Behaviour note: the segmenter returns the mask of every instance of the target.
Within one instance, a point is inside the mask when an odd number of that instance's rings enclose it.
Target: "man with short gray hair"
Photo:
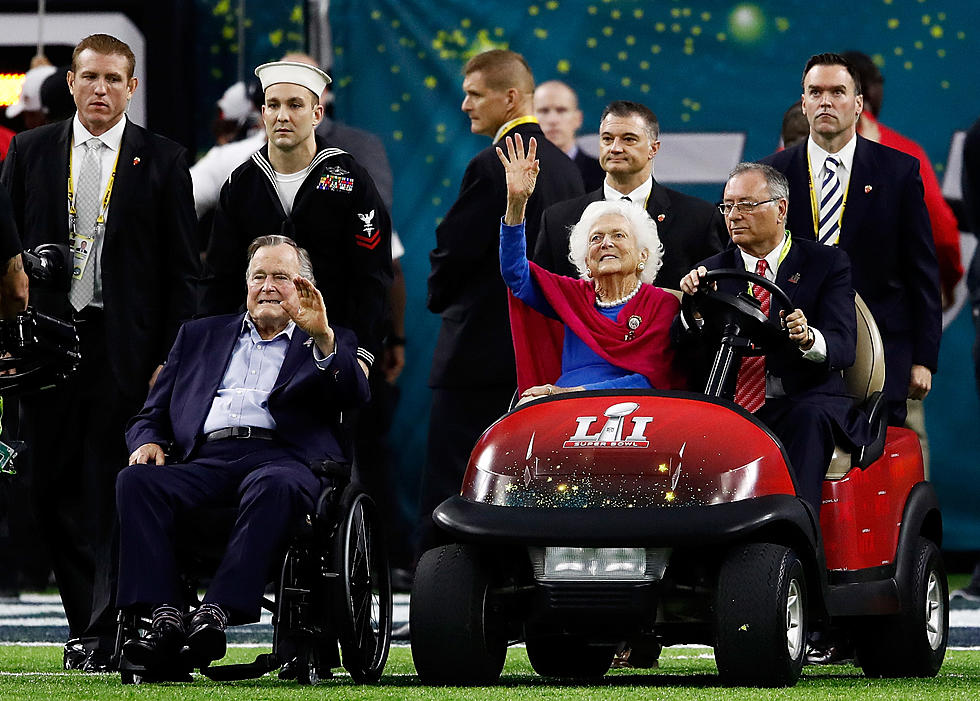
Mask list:
[[[743,358],[734,389],[735,402],[769,426],[785,447],[799,495],[811,505],[814,517],[819,519],[823,478],[835,447],[835,436],[843,437],[858,447],[868,441],[868,428],[855,414],[840,371],[854,364],[857,335],[854,295],[847,256],[841,251],[791,236],[785,225],[789,205],[786,177],[770,166],[756,163],[741,163],[732,171],[724,190],[724,202],[718,206],[723,213],[734,246],[702,262],[681,280],[681,290],[692,295],[709,269],[742,269],[761,275],[787,293],[795,308],[787,309],[762,285],[753,285],[752,293],[771,322],[784,327],[790,343],[770,350],[763,356]],[[735,295],[747,292],[744,280],[718,280],[718,288]]]
[[[130,662],[162,675],[172,671],[182,647],[187,644],[196,667],[225,656],[225,625],[257,621],[267,575],[294,524],[311,509],[326,481],[311,469],[323,461],[349,462],[335,430],[337,412],[362,405],[368,398],[367,378],[357,364],[357,339],[352,331],[329,323],[324,301],[314,284],[309,254],[283,235],[258,237],[248,248],[246,312],[191,321],[182,327],[167,361],[141,412],[131,421],[126,435],[131,465],[119,473],[116,490],[121,529],[118,605],[153,617],[152,629],[146,637],[127,641],[122,650]],[[180,612],[183,601],[174,558],[174,523],[190,509],[225,502],[230,498],[238,503],[239,514],[226,552],[200,607],[185,627]]]

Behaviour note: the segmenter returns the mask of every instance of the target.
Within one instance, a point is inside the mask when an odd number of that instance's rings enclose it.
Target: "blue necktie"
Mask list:
[[[839,239],[840,227],[841,209],[843,201],[843,188],[838,175],[839,161],[832,156],[827,156],[825,163],[826,174],[823,181],[821,192],[821,199],[819,211],[818,241],[823,244],[830,245],[835,245]]]

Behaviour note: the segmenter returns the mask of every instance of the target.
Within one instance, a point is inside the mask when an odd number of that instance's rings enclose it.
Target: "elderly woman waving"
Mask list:
[[[512,324],[522,400],[575,390],[645,388],[668,389],[685,387],[684,378],[676,371],[668,330],[680,307],[676,297],[652,284],[661,265],[662,250],[655,224],[643,208],[626,201],[601,201],[590,204],[570,233],[570,259],[582,277],[577,280],[551,273],[527,261],[524,231],[525,204],[533,192],[540,166],[536,158],[536,141],[531,138],[526,154],[520,134],[506,139],[507,154],[498,146],[497,153],[506,170],[507,208],[501,224],[500,261],[503,278],[516,300],[544,316],[558,321],[565,327],[560,349],[560,373],[548,382],[527,387],[529,374],[521,375],[522,360],[537,361],[545,345],[533,330],[534,324],[514,323],[524,312],[519,304],[511,304]]]

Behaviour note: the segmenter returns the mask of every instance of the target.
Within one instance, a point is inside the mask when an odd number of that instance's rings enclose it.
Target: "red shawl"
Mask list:
[[[593,283],[550,273],[532,262],[529,266],[532,277],[561,322],[545,317],[509,293],[510,320],[517,366],[518,392],[532,386],[555,382],[561,374],[561,359],[564,325],[598,355],[612,365],[630,372],[644,375],[655,389],[684,389],[687,383],[674,366],[674,355],[669,330],[680,304],[673,295],[652,285],[642,284],[640,290],[619,312],[615,321],[604,316],[595,307],[596,298]],[[632,330],[629,323],[631,318],[639,324]]]

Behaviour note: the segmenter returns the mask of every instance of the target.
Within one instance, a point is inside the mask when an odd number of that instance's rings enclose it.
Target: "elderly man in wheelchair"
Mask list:
[[[331,478],[321,466],[349,462],[336,428],[339,412],[361,406],[369,397],[367,379],[356,359],[357,339],[352,331],[328,324],[325,304],[314,284],[308,253],[285,236],[263,236],[249,246],[246,313],[195,320],[183,325],[166,363],[141,412],[130,421],[126,437],[132,455],[116,481],[120,528],[120,565],[117,602],[125,614],[143,616],[150,630],[137,638],[121,635],[122,662],[160,678],[208,665],[226,654],[226,625],[258,621],[269,572],[276,567],[298,522],[316,510],[318,497]],[[187,617],[185,596],[180,583],[175,538],[178,522],[192,509],[230,504],[238,508],[228,545],[200,606]]]

